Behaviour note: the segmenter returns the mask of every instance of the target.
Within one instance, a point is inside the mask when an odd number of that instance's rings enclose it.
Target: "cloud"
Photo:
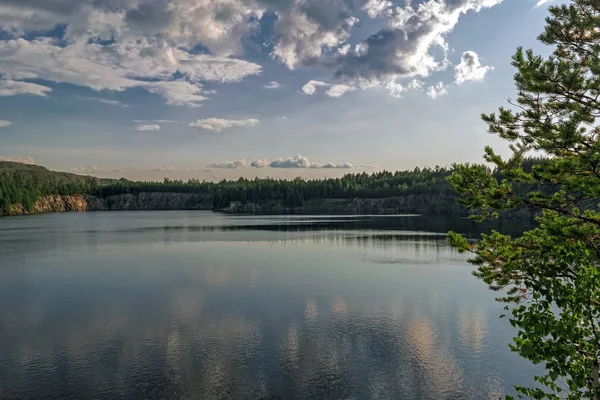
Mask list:
[[[160,125],[156,124],[140,124],[136,126],[135,130],[138,131],[158,131],[161,129]]]
[[[23,93],[29,93],[41,95],[50,88],[21,81],[25,79],[37,79],[60,83],[68,83],[97,90],[123,91],[130,88],[139,87],[164,97],[169,105],[197,107],[205,99],[202,82],[236,82],[248,76],[261,73],[261,67],[257,64],[242,60],[208,55],[195,55],[173,47],[157,39],[141,39],[102,45],[89,40],[60,45],[54,39],[46,37],[28,40],[22,38],[0,41],[0,74],[4,79],[0,84],[0,94],[5,86],[5,96]]]
[[[397,81],[390,81],[386,84],[386,88],[389,92],[392,97],[402,98],[404,93],[412,91],[422,91],[423,89],[424,82],[416,79],[411,80],[405,83],[401,83]]]
[[[366,4],[363,7],[363,8],[371,18],[376,18],[384,14],[393,5],[391,1],[385,0],[368,0]]]
[[[342,86],[327,86],[327,95],[335,97],[357,88],[382,87],[396,89],[411,80],[426,77],[449,66],[447,36],[457,25],[461,16],[495,6],[503,0],[429,0],[407,1],[405,5],[393,6],[401,1],[379,0],[176,0],[4,0],[0,6],[0,28],[9,39],[0,41],[0,75],[4,81],[0,85],[20,85],[19,90],[4,91],[5,95],[25,93],[43,95],[51,89],[43,86],[25,86],[30,79],[78,85],[97,90],[123,91],[132,88],[141,88],[164,97],[169,105],[198,107],[210,92],[204,89],[204,82],[236,82],[263,73],[260,65],[240,58],[249,39],[259,37],[272,56],[290,69],[315,66],[327,68]],[[379,30],[370,36],[359,38],[361,18],[378,18]],[[39,33],[57,26],[66,27],[61,38],[41,37]],[[268,13],[276,15],[274,26],[264,30],[260,19]]]
[[[4,128],[9,127],[9,126],[13,124],[12,123],[11,121],[4,120],[0,120],[0,128]]]
[[[326,92],[327,96],[336,98],[340,97],[346,93],[351,92],[355,90],[355,88],[344,84],[338,84],[334,85],[331,85],[327,91]]]
[[[188,126],[203,130],[216,132],[220,132],[224,130],[229,129],[236,127],[255,126],[261,122],[257,119],[233,120],[222,119],[220,118],[211,118],[207,119],[203,119],[193,122],[189,123]]]
[[[540,0],[536,3],[535,8],[540,7],[545,4],[550,2],[551,1],[553,0]]]
[[[374,168],[378,168],[378,165],[376,164],[372,164],[372,163],[370,164],[358,164],[353,167],[358,168],[364,168],[369,169]]]
[[[377,86],[394,87],[400,80],[413,79],[417,77],[427,77],[433,72],[445,69],[448,65],[447,54],[450,49],[445,37],[458,23],[460,16],[469,12],[478,12],[484,8],[488,8],[500,3],[502,0],[429,0],[421,2],[411,2],[403,8],[397,7],[387,14],[386,27],[355,45],[354,51],[339,53],[321,63],[333,70],[334,77],[348,81],[354,86],[365,88]],[[442,57],[434,57],[433,48],[442,52]]]
[[[245,160],[227,161],[219,163],[213,163],[206,165],[207,168],[228,169],[237,169],[243,167],[248,167],[250,164],[244,159]]]
[[[317,87],[326,87],[330,85],[326,83],[321,81],[310,80],[312,81],[307,82],[301,89],[304,94],[311,95],[315,94]]]
[[[43,97],[47,96],[46,92],[50,92],[53,90],[51,88],[33,83],[17,81],[9,80],[0,80],[0,97],[4,97],[27,94],[35,95]]]
[[[29,156],[29,157],[22,158],[18,156],[5,156],[7,157],[0,156],[0,161],[13,162],[21,163],[31,165],[35,165],[36,163],[33,158]]]
[[[208,168],[229,169],[248,168],[246,167],[259,168],[293,169],[297,168],[300,169],[340,169],[363,168],[373,168],[378,167],[374,164],[362,164],[354,165],[348,162],[339,164],[330,162],[324,164],[310,161],[307,157],[299,155],[292,158],[280,158],[270,162],[266,159],[260,159],[250,162],[245,159],[241,160],[220,162],[212,163],[205,166]]]
[[[445,87],[443,82],[439,82],[436,84],[431,86],[427,89],[426,94],[433,99],[435,99],[445,95],[449,93]]]
[[[159,82],[153,83],[147,86],[147,89],[150,93],[157,94],[165,98],[168,105],[177,106],[187,106],[193,108],[201,107],[201,102],[207,99],[206,97],[202,95],[202,89],[199,85],[180,80],[181,81]]]
[[[311,80],[304,85],[301,89],[303,93],[308,95],[312,95],[316,93],[318,87],[323,87],[328,88],[325,94],[330,97],[338,98],[347,93],[355,90],[355,88],[344,84],[337,84],[335,85],[326,83],[321,81]]]
[[[142,124],[147,123],[175,123],[179,121],[171,120],[165,120],[159,119],[157,120],[133,120],[133,122]]]
[[[276,160],[269,163],[269,168],[297,168],[330,169],[334,169],[338,168],[343,169],[353,168],[354,166],[349,163],[338,164],[330,163],[323,164],[314,162],[312,162],[306,157],[297,154],[294,158],[280,158]]]
[[[310,168],[314,168],[333,169],[347,169],[354,168],[354,166],[350,163],[346,162],[346,163],[339,164],[335,164],[335,163],[330,162],[322,165],[318,163],[313,163]]]
[[[276,89],[281,87],[281,84],[275,81],[271,81],[263,86],[263,88],[268,89]]]
[[[175,167],[171,166],[166,166],[164,167],[159,167],[152,170],[152,171],[157,172],[176,172],[177,170]]]
[[[461,63],[455,67],[455,82],[459,85],[471,81],[482,81],[489,70],[493,70],[493,67],[487,66],[482,66],[476,53],[472,51],[465,51],[461,58]]]
[[[269,164],[268,160],[264,159],[261,159],[253,161],[250,164],[251,167],[258,168],[264,168],[268,166]]]
[[[120,173],[125,172],[125,170],[121,168],[111,168],[96,166],[78,166],[80,167],[71,168],[70,171],[77,174],[100,173]]]
[[[278,19],[275,25],[275,34],[273,40],[273,50],[272,55],[277,58],[290,69],[294,69],[298,66],[302,66],[318,64],[327,51],[344,44],[346,40],[350,38],[352,28],[361,21],[351,14],[356,12],[360,9],[354,6],[361,2],[338,1],[307,0],[299,2],[282,1],[277,10]]]
[[[86,97],[76,96],[79,98],[87,100],[99,102],[103,104],[121,107],[125,108],[129,107],[128,105],[116,100],[113,100],[95,97]]]

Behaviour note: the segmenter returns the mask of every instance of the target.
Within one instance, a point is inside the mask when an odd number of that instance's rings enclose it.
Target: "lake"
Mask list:
[[[141,212],[58,213],[0,219],[0,399],[479,399],[497,399],[512,391],[512,384],[529,384],[538,369],[509,350],[507,345],[515,332],[506,319],[498,319],[504,305],[494,302],[494,294],[470,274],[473,267],[444,241],[448,228],[475,236],[488,228],[466,220],[413,216],[318,216],[229,216],[205,212]]]

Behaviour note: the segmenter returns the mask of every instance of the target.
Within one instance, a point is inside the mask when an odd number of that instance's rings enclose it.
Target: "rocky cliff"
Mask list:
[[[334,199],[320,199],[305,201],[301,207],[286,207],[280,202],[271,202],[263,204],[234,202],[233,201],[228,207],[218,210],[225,213],[240,214],[358,214],[388,215],[395,214],[432,214],[443,213],[464,215],[466,211],[459,206],[454,200],[443,197],[438,198],[434,196],[427,198],[420,196],[404,196],[402,197],[368,198]]]
[[[445,196],[425,198],[421,196],[390,197],[384,198],[320,199],[307,201],[300,207],[287,207],[278,201],[269,202],[264,204],[233,202],[227,207],[219,209],[213,209],[211,196],[188,193],[153,193],[148,193],[116,195],[105,198],[83,195],[53,195],[40,198],[34,205],[32,214],[43,213],[77,211],[161,210],[210,210],[234,214],[365,214],[380,215],[403,214],[443,214],[464,215],[468,213],[454,201],[450,202]],[[502,212],[506,216],[518,219],[528,219],[534,215],[528,210],[524,209]],[[19,215],[30,214],[21,204],[12,205],[11,215]]]
[[[11,215],[19,215],[43,213],[56,212],[79,211],[85,211],[100,208],[102,201],[99,199],[94,197],[81,195],[51,195],[49,196],[44,196],[36,201],[31,211],[26,210],[21,204],[13,204],[11,208]]]
[[[21,204],[14,204],[11,208],[11,215],[19,215],[58,212],[81,211],[131,210],[212,210],[212,199],[204,195],[185,193],[142,193],[138,195],[126,194],[101,198],[84,195],[56,195],[44,196],[36,201],[31,212],[27,211]]]
[[[212,197],[209,195],[204,195],[189,193],[156,193],[141,193],[137,195],[129,194],[111,196],[103,199],[103,205],[101,210],[212,210]]]

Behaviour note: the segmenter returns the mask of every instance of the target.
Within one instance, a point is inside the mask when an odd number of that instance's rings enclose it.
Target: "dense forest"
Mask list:
[[[409,198],[410,202],[419,203],[414,208],[421,210],[425,209],[437,212],[456,212],[457,206],[453,190],[446,180],[453,169],[440,167],[391,172],[383,171],[370,174],[364,173],[347,174],[340,178],[322,179],[306,179],[298,178],[291,180],[261,178],[214,182],[191,179],[187,181],[166,179],[162,182],[135,182],[124,179],[117,180],[105,179],[51,171],[43,167],[9,162],[0,162],[0,214],[10,214],[12,205],[20,204],[30,212],[39,198],[48,195],[67,195],[76,194],[107,198],[119,195],[138,195],[142,193],[190,193],[208,196],[211,200],[213,210],[220,210],[229,206],[232,202],[262,204],[275,202],[285,207],[295,208],[302,207],[306,201],[321,199],[378,199],[396,197]],[[540,160],[527,160],[530,167]],[[423,206],[428,203],[435,203],[434,208]]]
[[[348,174],[340,178],[307,180],[299,178],[288,180],[265,178],[246,179],[242,178],[235,181],[206,182],[192,179],[187,181],[165,179],[162,183],[120,181],[96,188],[92,193],[100,197],[105,197],[121,194],[138,194],[144,192],[163,192],[192,193],[212,195],[214,208],[219,209],[227,206],[233,201],[259,203],[276,200],[289,207],[301,207],[305,200],[337,198],[380,198],[413,194],[421,194],[446,193],[452,197],[452,191],[445,179],[451,171],[444,168],[428,169],[417,168],[411,171],[399,171],[394,173],[385,171],[375,173]]]

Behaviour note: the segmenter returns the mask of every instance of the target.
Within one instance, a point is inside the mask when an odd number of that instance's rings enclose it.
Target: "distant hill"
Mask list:
[[[5,161],[0,161],[0,179],[13,180],[17,175],[23,184],[36,183],[49,183],[53,186],[68,185],[83,181],[87,181],[91,180],[95,181],[99,184],[109,184],[117,181],[114,179],[108,179],[63,172],[52,171],[42,166]]]
[[[49,195],[66,195],[92,193],[95,188],[113,184],[118,181],[111,179],[105,179],[62,172],[56,172],[40,166],[14,162],[0,161],[0,215],[11,215],[14,205],[16,210],[23,210],[29,212],[34,212],[36,208],[36,203],[41,197]]]

